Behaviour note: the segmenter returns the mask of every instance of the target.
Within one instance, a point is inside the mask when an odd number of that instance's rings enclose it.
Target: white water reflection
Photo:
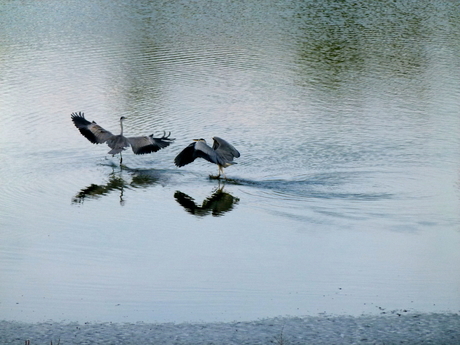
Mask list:
[[[246,320],[283,315],[314,315],[322,312],[347,314],[378,313],[382,310],[455,311],[460,310],[458,266],[460,262],[459,206],[460,134],[458,10],[438,1],[410,3],[402,0],[389,4],[372,3],[355,6],[351,1],[241,3],[235,2],[96,2],[51,1],[2,4],[0,59],[1,142],[0,230],[0,311],[4,319],[31,321],[51,319],[117,321],[211,321]],[[73,126],[69,114],[81,110],[108,128],[117,128],[120,115],[129,117],[129,133],[171,132],[176,141],[169,147],[149,156],[124,155],[122,167],[106,153],[108,148],[90,144]],[[177,170],[172,160],[194,138],[216,136],[228,137],[242,155],[237,164],[225,170],[231,181],[222,184],[207,177],[216,167],[202,160]]]

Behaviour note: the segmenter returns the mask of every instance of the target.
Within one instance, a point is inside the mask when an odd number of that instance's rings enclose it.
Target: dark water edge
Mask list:
[[[395,312],[388,315],[351,317],[352,316],[332,316],[282,317],[246,322],[216,323],[184,323],[180,324],[170,323],[73,323],[59,322],[27,323],[12,321],[0,321],[0,343],[5,345],[10,344],[24,344],[28,339],[31,345],[46,344],[114,344],[239,344],[386,344],[460,344],[460,314],[449,314],[436,313],[425,314],[411,313],[399,313]]]

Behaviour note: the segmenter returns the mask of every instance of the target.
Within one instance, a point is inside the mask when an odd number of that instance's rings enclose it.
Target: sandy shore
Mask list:
[[[435,345],[448,344],[460,344],[460,314],[419,314],[413,313],[405,314],[395,313],[390,315],[353,317],[345,316],[291,317],[267,319],[247,322],[213,323],[184,323],[180,324],[170,323],[153,324],[147,323],[124,324],[118,323],[71,323],[59,322],[27,323],[11,321],[0,321],[0,345],[14,344],[23,345],[28,339],[31,345],[60,344],[64,345],[75,344],[134,344],[138,345],[143,344],[227,344],[284,344],[288,345],[299,344],[410,344],[431,344]]]

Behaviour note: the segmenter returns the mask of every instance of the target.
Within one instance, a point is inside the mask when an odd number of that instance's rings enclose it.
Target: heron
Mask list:
[[[194,142],[190,144],[177,155],[174,161],[176,166],[181,167],[193,162],[197,158],[202,158],[210,162],[218,165],[218,176],[210,176],[219,179],[222,174],[226,180],[226,177],[223,169],[231,165],[236,164],[232,159],[240,157],[240,154],[236,148],[220,137],[213,137],[213,146],[211,147],[207,144],[205,139],[193,139]]]
[[[124,116],[120,117],[120,123],[121,131],[119,135],[115,135],[101,127],[95,122],[86,120],[82,112],[74,113],[71,114],[72,121],[79,130],[82,135],[88,139],[91,143],[96,144],[106,143],[111,149],[107,154],[112,154],[112,158],[116,154],[120,153],[120,164],[122,164],[122,157],[121,152],[130,146],[135,154],[146,154],[155,152],[170,145],[175,139],[170,138],[170,131],[167,136],[165,131],[162,137],[156,138],[152,134],[148,136],[126,137],[123,134],[123,122],[126,118]]]

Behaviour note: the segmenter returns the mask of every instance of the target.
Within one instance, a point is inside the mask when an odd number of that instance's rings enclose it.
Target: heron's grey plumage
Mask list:
[[[154,138],[153,135],[138,137],[128,137],[127,139],[132,149],[135,154],[145,154],[155,152],[170,145],[174,139],[169,139],[169,133],[167,137],[165,132],[161,138]]]
[[[240,154],[238,150],[232,145],[223,139],[219,137],[213,137],[214,142],[212,147],[215,151],[218,156],[223,160],[224,164],[229,164],[227,165],[236,164],[233,160],[235,158],[239,158]]]
[[[153,134],[148,136],[130,137],[125,137],[123,134],[123,123],[124,117],[120,118],[121,131],[119,135],[115,135],[101,127],[95,122],[86,120],[83,113],[80,112],[71,114],[72,121],[82,134],[84,136],[91,142],[95,144],[107,143],[107,145],[112,149],[107,153],[114,155],[120,153],[128,147],[131,147],[135,154],[145,154],[155,152],[170,145],[174,138],[169,138],[170,132],[167,136],[165,132],[161,138],[154,138]]]
[[[114,136],[112,133],[104,129],[95,122],[90,122],[86,120],[83,113],[79,112],[80,113],[72,113],[71,116],[72,120],[83,136],[87,138],[91,143],[96,144],[104,143],[108,140]]]
[[[210,162],[218,165],[219,169],[218,178],[223,172],[223,168],[224,168],[237,163],[232,160],[241,156],[236,148],[220,137],[213,137],[214,142],[212,147],[209,146],[204,139],[196,139],[182,151],[177,155],[174,161],[176,166],[180,167],[192,163],[197,158],[202,158]]]

